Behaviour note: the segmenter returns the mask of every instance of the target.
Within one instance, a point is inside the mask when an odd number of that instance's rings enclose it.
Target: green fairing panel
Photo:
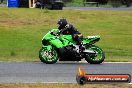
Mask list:
[[[47,40],[54,37],[54,36],[49,33],[47,33],[42,39],[42,40],[45,39]]]
[[[50,33],[54,32],[52,33],[55,34],[60,30],[56,29],[53,29],[47,33],[42,39],[43,40],[48,40],[50,43],[51,44],[54,46],[58,47],[56,48],[61,48],[65,46],[72,45],[74,43],[75,44],[77,43],[73,40],[71,35],[60,35],[60,38],[59,36],[55,36]]]
[[[94,42],[95,40],[99,40],[100,38],[100,36],[88,36],[88,37],[83,39],[83,44],[90,44]]]
[[[88,39],[84,39],[82,42],[84,43],[82,44],[86,44],[90,42]]]
[[[72,45],[74,43],[75,45],[75,41],[73,40],[71,35],[63,35],[59,38],[63,41],[63,45],[65,46]]]
[[[63,35],[60,37],[68,40],[71,42],[73,41],[73,40],[71,35]]]
[[[44,39],[49,40],[47,39],[55,38],[55,36],[50,34],[52,32],[58,32],[60,30],[56,29],[53,29],[47,33],[42,39],[43,40]]]
[[[58,39],[53,39],[55,40],[51,40],[50,43],[51,44],[57,47],[58,48],[62,48],[64,46],[60,40]]]

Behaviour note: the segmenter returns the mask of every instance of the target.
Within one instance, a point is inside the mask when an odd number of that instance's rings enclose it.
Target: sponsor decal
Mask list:
[[[115,82],[129,83],[131,82],[131,76],[128,74],[87,74],[84,69],[80,68],[79,67],[79,71],[76,77],[76,79],[77,83],[81,84],[90,83],[117,83]]]

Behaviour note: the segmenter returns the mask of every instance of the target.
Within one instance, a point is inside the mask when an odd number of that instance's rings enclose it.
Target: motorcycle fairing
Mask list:
[[[98,36],[88,36],[87,38],[83,38],[83,42],[82,40],[83,44],[93,44],[98,41],[100,40],[100,36],[96,35]]]

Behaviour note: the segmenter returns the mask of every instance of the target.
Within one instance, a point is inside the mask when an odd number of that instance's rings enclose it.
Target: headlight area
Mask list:
[[[43,45],[47,45],[48,43],[48,41],[44,39],[43,38],[42,43]]]

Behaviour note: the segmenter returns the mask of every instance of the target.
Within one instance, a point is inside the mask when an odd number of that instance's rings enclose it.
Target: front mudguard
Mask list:
[[[43,49],[49,51],[53,50],[52,49],[52,46],[50,45],[46,45],[48,46],[42,46]]]

